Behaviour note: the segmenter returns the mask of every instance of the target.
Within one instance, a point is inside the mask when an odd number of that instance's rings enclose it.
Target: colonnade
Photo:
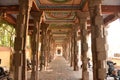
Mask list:
[[[16,33],[14,49],[14,55],[13,59],[14,65],[14,80],[27,80],[27,76],[26,62],[26,57],[25,53],[26,45],[26,37],[28,33],[29,15],[33,16],[34,24],[34,26],[32,34],[29,36],[31,36],[31,40],[32,60],[32,65],[31,80],[38,80],[39,75],[38,74],[38,69],[40,64],[40,70],[41,70],[47,66],[48,64],[52,59],[54,55],[56,46],[54,41],[50,30],[48,30],[49,24],[46,24],[42,19],[42,11],[33,13],[30,13],[31,8],[32,6],[33,0],[19,0],[19,4],[20,9],[19,10],[19,14],[17,18]],[[63,46],[64,47],[63,52],[64,57],[70,62],[70,65],[75,71],[79,69],[78,66],[78,47],[79,45],[77,44],[78,36],[78,29],[80,29],[81,50],[81,58],[83,66],[82,69],[82,80],[89,80],[89,73],[87,69],[87,59],[88,45],[87,38],[88,34],[87,29],[87,20],[90,19],[91,33],[91,43],[92,41],[91,47],[92,51],[93,67],[93,79],[96,80],[104,80],[105,78],[105,74],[106,72],[104,67],[106,58],[106,41],[105,37],[106,35],[103,29],[104,29],[103,24],[103,20],[101,14],[101,0],[90,0],[88,4],[89,4],[89,12],[83,12],[77,11],[76,14],[77,19],[78,17],[79,22],[72,25],[71,30],[68,35],[67,40]],[[40,41],[41,43],[40,57],[39,54],[38,50]]]

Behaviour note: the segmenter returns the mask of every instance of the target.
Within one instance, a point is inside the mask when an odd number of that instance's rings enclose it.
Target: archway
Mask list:
[[[107,53],[108,60],[112,60],[114,62],[118,64],[116,65],[117,67],[120,66],[120,57],[119,59],[120,55],[120,36],[119,38],[120,30],[120,18],[119,18],[114,21],[108,24],[107,27],[108,37],[107,35],[108,49],[108,55]]]

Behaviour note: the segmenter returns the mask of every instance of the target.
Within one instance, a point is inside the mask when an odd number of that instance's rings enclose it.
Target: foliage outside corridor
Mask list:
[[[0,20],[0,46],[9,47],[13,47],[14,45],[15,29],[13,26],[14,25],[11,25],[8,23],[2,20]]]

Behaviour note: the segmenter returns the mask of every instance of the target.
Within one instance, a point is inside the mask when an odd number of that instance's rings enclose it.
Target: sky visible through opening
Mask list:
[[[107,40],[109,46],[108,50],[109,48],[108,53],[108,57],[113,57],[115,53],[116,53],[120,54],[120,18],[112,22],[108,25],[108,30],[107,28],[108,33]]]

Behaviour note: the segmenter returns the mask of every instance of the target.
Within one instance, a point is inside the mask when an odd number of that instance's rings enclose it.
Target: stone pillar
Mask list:
[[[71,30],[71,41],[70,39],[71,43],[71,60],[70,65],[72,68],[73,65],[74,56],[73,58],[74,54],[73,56],[74,52],[73,54],[74,48],[74,37],[73,39],[74,35],[72,34],[73,32]]]
[[[51,62],[50,61],[50,54],[51,56],[50,51],[50,40],[51,34],[50,36],[51,31],[49,29],[47,32],[47,63]]]
[[[53,53],[55,59],[56,47],[55,40],[53,40]]]
[[[16,34],[14,45],[14,49],[15,53],[13,55],[14,73],[14,80],[24,80],[28,79],[25,77],[27,76],[26,73],[27,69],[26,68],[26,56],[25,52],[26,44],[26,37],[28,33],[28,27],[29,15],[33,1],[34,0],[19,0],[19,6],[20,4],[19,9],[19,14],[17,18],[17,21]]]
[[[42,70],[44,65],[44,68],[47,66],[47,52],[46,49],[47,51],[46,44],[47,44],[46,41],[47,37],[46,39],[47,33],[46,35],[48,24],[45,24],[43,21],[41,24],[41,49],[40,62],[40,70]]]
[[[77,32],[78,28],[76,24],[74,27],[73,25],[73,39],[74,45],[73,49],[74,59],[74,71],[75,71],[79,70],[78,63],[78,52],[77,39]]]
[[[51,34],[50,37],[50,63],[54,57],[53,44],[53,38]]]
[[[87,55],[88,49],[87,34],[88,34],[87,31],[87,20],[88,14],[89,13],[85,12],[80,13],[82,12],[77,12],[77,15],[79,19],[80,23],[80,29],[81,43],[81,53],[82,67],[82,80],[89,80],[89,75],[88,68],[87,63],[88,65],[88,59]]]
[[[66,49],[67,55],[67,59],[70,63],[70,36],[68,34],[67,41],[67,51]]]
[[[65,41],[63,45],[62,44],[63,50],[63,56],[65,59],[65,47],[66,49],[65,45]]]
[[[69,42],[68,37],[66,41],[67,41],[66,44],[67,42],[66,47],[67,45],[66,50],[66,56],[67,54],[66,59],[68,62],[69,58]]]
[[[68,42],[69,40],[68,47],[69,45],[68,53],[68,55],[69,53],[68,58],[71,66],[71,37],[69,32],[69,38]]]
[[[91,21],[91,33],[92,47],[92,51],[93,57],[92,55],[93,59],[93,80],[104,80],[106,76],[106,71],[105,66],[106,62],[105,64],[106,56],[106,41],[105,37],[103,33],[103,19],[101,15],[101,1],[103,0],[90,0],[88,4],[89,4],[90,19]]]
[[[68,59],[68,39],[66,37],[65,41],[63,49],[64,47],[64,56],[67,61]]]
[[[67,59],[70,63],[71,55],[71,51],[70,44],[71,46],[70,42],[71,44],[70,37],[70,32],[67,37],[67,41],[66,39],[67,43],[67,51],[66,49],[67,55]]]
[[[38,13],[32,13],[31,15],[33,16],[34,20],[34,25],[33,32],[31,36],[31,41],[32,55],[32,69],[31,76],[31,80],[38,80],[38,50],[39,46],[38,48],[39,44],[39,40],[40,30],[40,21],[42,13],[42,12]]]

